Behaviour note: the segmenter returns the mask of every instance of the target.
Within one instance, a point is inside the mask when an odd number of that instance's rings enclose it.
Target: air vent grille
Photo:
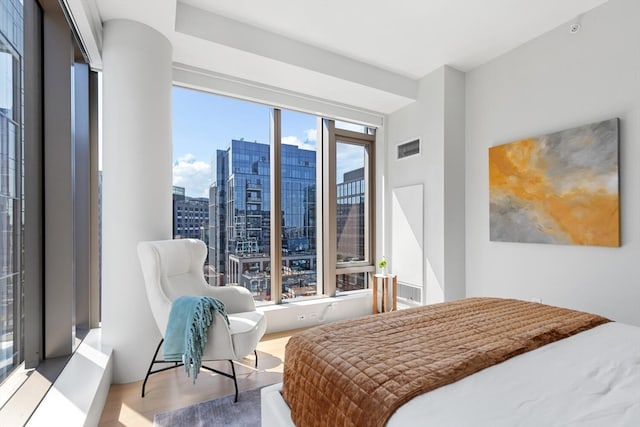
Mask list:
[[[422,297],[422,287],[417,287],[403,283],[399,282],[397,288],[397,297],[407,303],[421,303]]]
[[[397,159],[400,159],[419,154],[420,152],[420,139],[416,139],[402,144],[397,145]]]

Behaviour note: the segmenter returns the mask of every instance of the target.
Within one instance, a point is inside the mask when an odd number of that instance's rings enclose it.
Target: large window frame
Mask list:
[[[272,217],[270,223],[270,260],[272,268],[270,272],[271,294],[271,301],[278,304],[282,302],[282,269],[278,267],[282,265],[282,230],[281,221],[273,218],[274,213],[281,212],[282,202],[281,177],[282,179],[281,138],[281,109],[272,108],[270,116],[270,191],[270,208]]]
[[[322,129],[321,148],[322,154],[322,207],[317,210],[322,213],[323,232],[322,237],[322,274],[319,279],[324,285],[324,292],[326,296],[337,296],[337,277],[341,275],[360,274],[365,274],[364,282],[367,287],[369,282],[367,275],[375,273],[374,255],[375,251],[375,130],[371,128],[365,128],[366,132],[362,133],[337,127],[335,121],[330,119],[322,119],[321,123]],[[337,143],[346,143],[361,146],[365,149],[364,173],[366,185],[365,190],[365,223],[364,232],[365,236],[364,255],[364,260],[341,263],[337,263],[337,181],[336,177],[337,161]]]
[[[2,179],[0,190],[0,233],[1,239],[0,256],[2,268],[0,275],[0,311],[0,344],[2,344],[2,358],[3,366],[0,372],[0,382],[24,360],[24,327],[23,323],[24,299],[24,286],[23,227],[24,219],[23,134],[23,70],[24,56],[22,22],[11,22],[9,17],[9,26],[13,23],[18,31],[9,31],[0,33],[0,39],[6,67],[2,76],[10,81],[3,80],[2,84],[9,83],[10,87],[4,89],[9,108],[2,112],[0,123],[0,172]],[[14,18],[22,19],[22,11],[16,11]],[[15,4],[2,4],[3,8],[11,9]],[[11,11],[2,9],[2,12],[11,15]],[[12,364],[4,365],[10,358]],[[1,30],[12,30],[11,26]]]
[[[22,323],[19,327],[24,334],[21,338],[19,362],[1,385],[0,418],[13,420],[20,425],[25,423],[88,330],[99,326],[98,258],[97,182],[97,143],[98,85],[97,74],[89,70],[69,26],[63,5],[54,1],[20,0],[24,14],[24,50],[20,99],[23,111],[21,118],[21,167],[17,175],[22,194],[22,236],[19,247],[22,264],[21,292],[24,300],[18,315]],[[63,267],[73,280],[64,280],[61,274],[51,274],[52,265],[57,272]],[[55,237],[63,221],[66,226],[62,240]],[[54,262],[52,254],[63,257],[70,262]],[[89,245],[94,252],[89,261]],[[58,160],[64,155],[64,162]]]
[[[282,268],[268,268],[269,291],[270,295],[269,301],[255,301],[261,305],[285,304],[310,299],[332,297],[342,293],[337,285],[339,276],[359,275],[354,292],[369,289],[369,275],[375,272],[375,156],[376,128],[365,125],[345,122],[299,109],[285,109],[267,105],[269,109],[269,205],[265,208],[270,210],[271,218],[269,225],[270,245],[268,252],[270,266],[282,266],[286,260],[284,235],[285,231],[279,213],[284,209],[283,191],[286,187],[282,180],[286,165],[283,157],[283,113],[290,111],[314,116],[316,120],[315,159],[316,171],[315,186],[315,241],[316,255],[314,272],[316,284],[314,294],[287,298],[283,291],[286,274]],[[362,250],[362,242],[358,243],[361,253],[357,261],[336,263],[337,233],[336,146],[339,142],[364,148],[364,215],[358,214],[359,222],[364,216],[364,250]],[[175,86],[223,97],[228,96],[208,89],[173,82]],[[217,192],[209,190],[209,221],[216,221],[217,215],[211,210],[212,204],[211,197],[217,197]],[[215,280],[211,285],[224,286],[227,280]],[[232,215],[227,205],[226,216]],[[232,269],[227,266],[225,276]],[[223,225],[218,223],[216,230]],[[221,248],[228,245],[220,244]],[[221,179],[216,176],[215,181]]]
[[[317,152],[316,179],[319,188],[316,194],[323,194],[316,201],[316,221],[318,241],[317,264],[317,296],[300,298],[334,297],[337,293],[337,277],[341,275],[365,274],[364,287],[368,287],[369,279],[365,276],[375,272],[374,254],[375,250],[375,129],[365,128],[366,132],[362,133],[336,127],[336,120],[318,117],[319,136]],[[365,236],[364,260],[338,264],[336,260],[337,246],[337,222],[336,147],[339,142],[362,146],[365,150],[365,180],[367,184],[365,188]],[[281,212],[281,175],[282,171],[281,156],[281,109],[273,108],[271,112],[271,178],[271,212]],[[286,303],[282,298],[282,269],[271,269],[271,303],[279,304]],[[282,238],[271,238],[271,265],[282,265]],[[271,236],[282,236],[281,221],[271,220]]]

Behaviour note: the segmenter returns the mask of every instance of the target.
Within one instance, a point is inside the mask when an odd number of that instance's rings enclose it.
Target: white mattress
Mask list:
[[[398,409],[389,420],[387,427],[426,426],[451,427],[578,426],[608,427],[619,426],[640,426],[640,327],[616,323],[609,323],[518,356],[465,378],[457,382],[416,397]],[[282,387],[277,385],[263,389],[262,426],[293,426],[286,405],[278,391]]]

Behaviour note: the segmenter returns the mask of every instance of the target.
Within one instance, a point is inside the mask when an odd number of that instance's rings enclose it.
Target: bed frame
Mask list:
[[[282,391],[282,382],[262,388],[261,393],[261,409],[262,427],[295,427],[290,415],[290,410],[281,393]]]

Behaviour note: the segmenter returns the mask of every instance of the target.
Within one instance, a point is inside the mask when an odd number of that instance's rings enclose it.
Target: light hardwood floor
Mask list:
[[[132,383],[111,385],[99,425],[104,427],[121,426],[152,426],[154,414],[229,395],[234,393],[233,381],[229,379],[205,370],[200,370],[195,385],[186,374],[183,367],[152,375],[147,382],[144,399],[141,395],[142,381]],[[299,330],[293,330],[280,333],[265,335],[258,346],[258,368],[254,370],[254,360],[252,355],[236,363],[239,392],[279,382],[282,378],[285,346],[291,335]],[[229,362],[218,362],[209,365],[224,371],[229,371]]]

